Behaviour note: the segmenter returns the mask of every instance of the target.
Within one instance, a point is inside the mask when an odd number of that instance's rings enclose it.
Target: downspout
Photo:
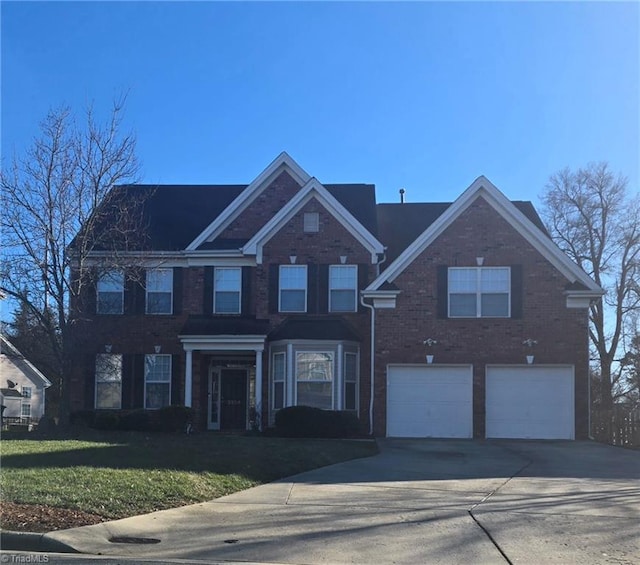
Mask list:
[[[374,365],[375,353],[375,307],[364,302],[364,298],[361,294],[360,301],[361,305],[371,310],[371,330],[370,334],[371,339],[370,348],[370,393],[369,416],[369,435],[373,435],[373,418],[374,396],[374,383],[375,369]]]

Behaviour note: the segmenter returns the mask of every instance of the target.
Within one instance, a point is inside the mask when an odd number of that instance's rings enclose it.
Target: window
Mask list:
[[[96,376],[95,407],[98,409],[121,409],[122,372],[122,355],[114,354],[98,354],[96,357]]]
[[[334,312],[352,312],[356,311],[357,284],[357,266],[353,265],[331,265],[329,271],[329,311]]]
[[[307,267],[304,265],[281,265],[279,275],[279,286],[280,290],[279,307],[279,312],[306,312],[307,278]]]
[[[323,409],[333,409],[333,388],[334,356],[332,352],[297,352],[296,357],[296,367],[297,405],[305,405]]]
[[[21,417],[25,419],[29,419],[31,416],[31,405],[27,403],[23,403],[21,407]]]
[[[448,273],[449,317],[510,317],[510,267],[482,267],[480,268],[449,268]]]
[[[28,399],[30,399],[32,396],[32,387],[30,386],[23,386],[22,389],[22,397]]]
[[[98,279],[97,286],[97,314],[122,314],[124,301],[124,274],[120,271],[109,271],[101,274]]]
[[[285,376],[286,372],[285,357],[285,353],[275,353],[273,356],[273,385],[272,406],[274,410],[278,410],[284,407],[285,397],[284,390],[285,392]]]
[[[319,213],[315,212],[310,212],[308,213],[304,213],[303,220],[303,228],[304,232],[311,233],[319,232]]]
[[[144,407],[147,409],[156,409],[170,405],[171,371],[171,355],[166,355],[155,354],[151,355],[145,355],[145,403]]]
[[[215,268],[214,275],[214,312],[225,314],[239,314],[241,309],[241,268]]]
[[[357,365],[357,354],[353,353],[345,353],[344,368],[344,410],[357,410],[357,378],[358,374]]]
[[[173,290],[173,269],[155,269],[146,271],[146,314],[172,314]]]

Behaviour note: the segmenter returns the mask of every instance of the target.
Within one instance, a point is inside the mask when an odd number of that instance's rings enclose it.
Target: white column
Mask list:
[[[255,386],[255,409],[258,416],[258,426],[259,430],[262,430],[262,360],[263,350],[256,350],[256,363]]]
[[[192,358],[193,350],[186,350],[185,380],[185,407],[192,407]]]

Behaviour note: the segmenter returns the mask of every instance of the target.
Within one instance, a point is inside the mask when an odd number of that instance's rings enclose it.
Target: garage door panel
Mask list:
[[[404,366],[398,365],[388,367],[387,408],[387,435],[391,437],[434,437],[451,438],[472,436],[472,374],[470,366]]]
[[[490,438],[563,439],[571,439],[575,438],[574,409],[574,371],[572,366],[488,366],[486,376],[486,436]]]

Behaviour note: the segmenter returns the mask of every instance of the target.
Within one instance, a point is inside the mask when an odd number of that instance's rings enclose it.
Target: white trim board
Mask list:
[[[345,229],[367,249],[372,253],[372,263],[377,263],[377,255],[384,252],[384,246],[316,179],[312,177],[285,206],[246,243],[242,250],[246,255],[256,255],[256,260],[258,264],[262,263],[262,248],[277,232],[287,222],[311,200],[315,199],[328,210]]]
[[[536,226],[484,176],[480,176],[466,189],[464,193],[391,263],[388,268],[369,285],[366,290],[376,290],[387,281],[392,282],[450,225],[481,196],[491,206],[521,235],[561,273],[571,282],[578,281],[585,285],[591,292],[599,294],[603,292],[588,275],[574,263]]]
[[[189,251],[195,250],[206,241],[211,241],[218,235],[249,206],[270,183],[284,171],[288,172],[296,182],[302,186],[311,178],[286,152],[282,152],[232,201],[230,205],[201,232],[185,249]]]

